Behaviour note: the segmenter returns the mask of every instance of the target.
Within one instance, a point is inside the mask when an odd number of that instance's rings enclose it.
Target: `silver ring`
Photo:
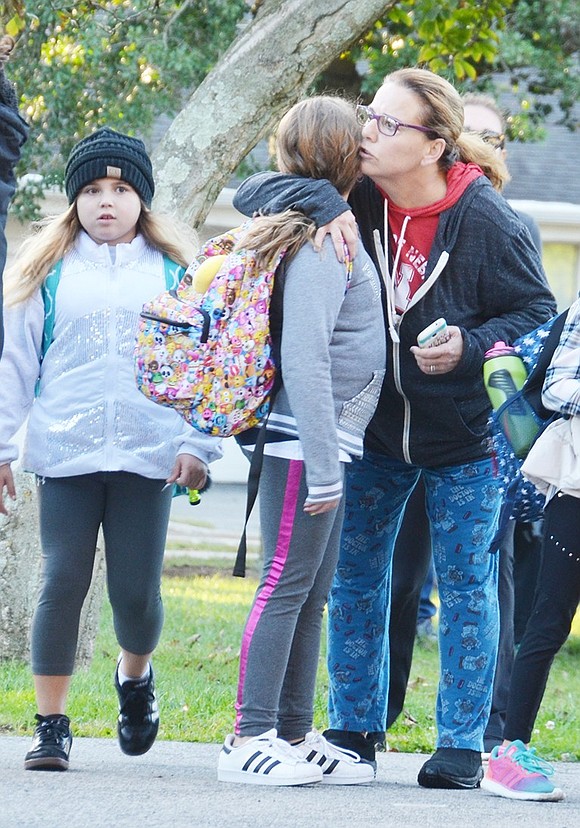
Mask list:
[[[430,366],[430,372],[433,373],[434,373],[435,369],[435,367],[432,363]]]

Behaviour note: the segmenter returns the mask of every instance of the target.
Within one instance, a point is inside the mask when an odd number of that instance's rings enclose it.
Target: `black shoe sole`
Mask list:
[[[418,778],[418,784],[422,787],[429,788],[453,790],[465,790],[478,788],[483,777],[483,769],[481,768],[475,776],[466,778],[447,776],[440,774],[419,773]]]
[[[148,752],[153,745],[158,734],[159,722],[157,722],[157,726],[155,727],[154,732],[150,734],[146,742],[140,745],[133,747],[123,739],[119,728],[118,731],[118,738],[120,749],[125,755],[134,756],[142,755]]]
[[[38,757],[40,758],[25,759],[24,766],[25,770],[65,771],[69,769],[69,761],[65,759],[57,757]]]

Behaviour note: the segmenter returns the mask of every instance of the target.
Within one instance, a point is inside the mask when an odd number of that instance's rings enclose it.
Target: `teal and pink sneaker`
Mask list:
[[[541,801],[559,801],[564,799],[564,792],[554,786],[549,778],[555,772],[549,763],[537,756],[534,748],[528,749],[519,739],[506,746],[496,746],[491,752],[486,772],[481,782],[482,789],[499,796],[515,799]]]

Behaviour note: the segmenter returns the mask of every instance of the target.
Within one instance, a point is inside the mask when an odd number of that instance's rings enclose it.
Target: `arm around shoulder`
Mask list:
[[[244,181],[237,190],[233,200],[234,207],[244,214],[250,216],[258,212],[265,214],[277,214],[290,209],[298,210],[311,218],[320,227],[350,209],[348,205],[330,182],[323,179],[311,179],[284,173],[267,172],[255,174]]]

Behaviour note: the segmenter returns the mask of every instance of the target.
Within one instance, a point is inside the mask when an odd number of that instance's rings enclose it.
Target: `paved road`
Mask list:
[[[188,551],[192,553],[205,544],[222,551],[214,553],[219,557],[225,554],[232,556],[237,548],[244,525],[246,506],[246,486],[241,484],[216,483],[212,485],[208,491],[202,494],[200,503],[194,507],[189,504],[187,497],[179,496],[173,500],[168,536],[168,554],[183,554],[183,550],[175,550],[175,545],[190,547]],[[257,502],[249,520],[247,534],[248,550],[256,550],[259,546],[259,510]],[[208,557],[208,551],[203,554]]]
[[[535,803],[506,800],[478,791],[443,791],[419,789],[415,777],[426,756],[392,753],[378,755],[378,779],[370,785],[353,787],[313,786],[298,788],[277,788],[219,783],[215,772],[219,745],[158,741],[145,757],[124,757],[114,739],[75,739],[69,772],[64,773],[24,771],[22,762],[30,740],[23,737],[0,737],[0,828],[142,828],[307,828],[365,828],[403,825],[407,828],[462,828],[524,825],[536,828],[577,828],[580,824],[580,763],[558,763],[557,779],[568,795],[562,803]]]
[[[28,772],[23,770],[23,758],[30,745],[29,737],[0,737],[0,828],[166,828],[318,828],[403,826],[412,828],[466,828],[470,826],[521,825],[536,828],[577,828],[580,824],[580,763],[558,763],[557,782],[568,794],[564,803],[524,803],[500,799],[478,791],[430,791],[419,788],[415,778],[426,756],[395,753],[378,755],[378,778],[372,785],[353,787],[319,786],[285,789],[217,783],[216,766],[220,745],[158,741],[145,757],[128,758],[121,753],[114,739],[75,739],[71,756],[71,769],[65,773]],[[244,486],[217,483],[196,507],[190,507],[184,497],[174,500],[170,538],[191,541],[191,554],[195,556],[196,542],[220,537],[220,544],[231,550],[236,549],[245,514]],[[258,540],[258,520],[255,514],[250,525],[250,546]]]

